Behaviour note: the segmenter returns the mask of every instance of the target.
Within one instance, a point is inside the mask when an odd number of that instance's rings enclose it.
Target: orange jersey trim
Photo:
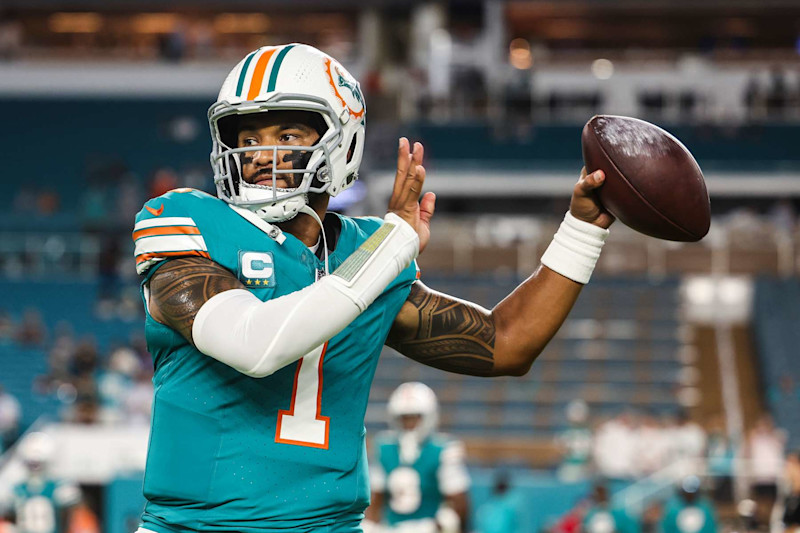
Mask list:
[[[252,75],[250,87],[248,93],[247,99],[252,100],[257,97],[261,89],[265,72],[270,59],[276,50],[274,47],[273,49],[266,51],[262,54],[257,62]]]
[[[132,237],[134,241],[140,238],[161,235],[199,235],[200,233],[199,229],[194,226],[164,226],[160,227],[156,227],[137,230],[132,233]]]
[[[162,252],[141,254],[135,258],[137,265],[151,259],[172,257],[193,256],[198,256],[210,259],[210,255],[206,251],[194,250],[184,251]]]

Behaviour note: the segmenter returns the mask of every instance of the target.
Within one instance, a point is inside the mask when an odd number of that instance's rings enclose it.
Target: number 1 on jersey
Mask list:
[[[327,342],[313,350],[299,360],[294,382],[294,386],[290,410],[279,410],[275,442],[295,445],[328,449],[328,439],[330,418],[321,416],[321,404],[323,377],[323,363],[328,344]]]

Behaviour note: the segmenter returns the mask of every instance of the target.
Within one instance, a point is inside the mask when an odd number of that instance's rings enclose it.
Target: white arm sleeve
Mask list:
[[[332,274],[299,291],[264,302],[260,301],[253,293],[243,289],[229,290],[212,297],[198,311],[192,329],[192,336],[196,347],[203,353],[218,360],[251,377],[265,377],[298,360],[339,333],[370,305],[397,276],[418,255],[419,243],[415,230],[398,216],[390,213],[385,216],[385,223],[369,238]]]

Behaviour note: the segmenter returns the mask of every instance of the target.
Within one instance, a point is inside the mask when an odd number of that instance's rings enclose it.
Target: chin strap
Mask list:
[[[330,274],[329,270],[328,249],[325,231],[323,224],[320,218],[316,212],[310,207],[307,204],[300,208],[299,212],[304,213],[312,217],[319,225],[321,229],[322,237],[322,242],[324,250],[324,268],[326,276]]]

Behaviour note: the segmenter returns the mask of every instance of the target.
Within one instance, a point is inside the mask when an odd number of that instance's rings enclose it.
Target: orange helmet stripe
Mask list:
[[[275,52],[277,48],[273,48],[264,52],[259,58],[256,64],[251,78],[251,82],[247,98],[248,100],[252,100],[257,97],[261,89],[266,68],[272,56]]]

